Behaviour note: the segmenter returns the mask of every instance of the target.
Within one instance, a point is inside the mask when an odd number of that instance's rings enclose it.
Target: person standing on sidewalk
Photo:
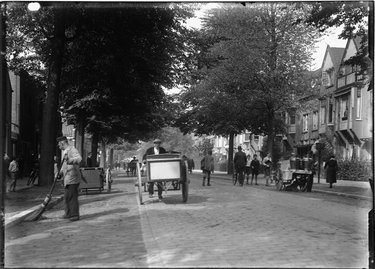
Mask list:
[[[10,174],[11,182],[9,191],[11,191],[15,192],[16,190],[16,186],[18,177],[19,169],[18,158],[14,157],[13,158],[11,162],[10,162],[8,170]]]
[[[160,146],[161,144],[161,140],[159,139],[155,139],[153,142],[154,146],[147,149],[146,153],[143,156],[143,160],[144,162],[147,158],[147,155],[156,155],[160,154],[167,153],[167,152],[164,148]],[[160,199],[164,198],[162,196],[162,194],[163,189],[162,182],[159,182],[157,183],[158,191],[158,198]],[[148,187],[149,197],[152,198],[154,193],[154,182],[150,182]]]
[[[257,177],[259,173],[260,165],[260,163],[258,159],[257,160],[257,156],[258,155],[254,154],[253,159],[250,164],[251,171],[252,175],[251,181],[251,185],[253,184],[253,180],[255,176],[255,185],[258,185],[257,181]]]
[[[246,181],[247,186],[249,183],[249,179],[251,171],[250,165],[251,163],[251,157],[249,153],[247,156],[246,167],[245,165]]]
[[[65,213],[63,217],[71,221],[75,221],[79,220],[79,213],[78,192],[80,181],[82,178],[81,176],[80,165],[82,158],[77,149],[69,144],[66,135],[61,137],[57,138],[58,145],[62,153],[63,164],[59,176],[63,177],[65,192],[64,191]]]
[[[263,160],[263,164],[265,168],[264,170],[264,174],[266,179],[266,184],[264,185],[269,186],[269,181],[271,173],[271,167],[272,161],[270,153],[268,153],[266,157]],[[271,182],[272,184],[272,180],[271,178]]]
[[[203,174],[203,179],[202,186],[205,186],[205,180],[207,176],[207,186],[211,186],[210,181],[211,170],[212,172],[214,169],[214,158],[212,155],[212,150],[208,150],[208,152],[204,157],[201,162],[202,166],[201,169],[203,170],[204,176]]]
[[[238,146],[238,152],[235,153],[234,160],[235,172],[236,170],[237,178],[238,180],[240,185],[243,186],[244,180],[245,166],[246,168],[247,159],[246,155],[243,151],[242,153],[242,147],[240,146]]]
[[[335,156],[331,156],[329,161],[325,164],[324,168],[326,169],[326,182],[330,184],[328,188],[332,188],[333,183],[336,183],[336,176],[338,168],[338,166]]]

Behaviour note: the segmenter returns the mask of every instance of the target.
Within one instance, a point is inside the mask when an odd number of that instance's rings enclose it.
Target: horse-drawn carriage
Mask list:
[[[169,190],[182,190],[182,198],[183,202],[186,202],[188,198],[189,181],[187,177],[187,164],[185,159],[178,153],[165,153],[167,154],[148,155],[146,160],[145,167],[145,171],[141,172],[141,168],[140,165],[137,165],[137,171],[136,184],[135,184],[138,188],[138,192],[140,204],[143,204],[142,191],[147,191],[149,183],[154,182],[154,186],[158,184],[162,184],[163,191],[167,192]]]

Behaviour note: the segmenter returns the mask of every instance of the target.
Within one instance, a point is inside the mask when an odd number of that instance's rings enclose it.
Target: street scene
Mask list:
[[[374,1],[334,1],[170,2],[110,2],[106,1],[88,2],[54,1],[29,2],[7,1],[0,3],[0,67],[0,119],[1,233],[0,267],[9,268],[59,267],[63,268],[86,267],[147,268],[151,267],[294,268],[375,268],[373,126]]]
[[[182,202],[181,191],[171,190],[166,193],[162,201],[148,197],[147,192],[143,192],[144,204],[140,206],[137,196],[134,177],[127,177],[125,171],[119,171],[114,176],[111,192],[94,193],[80,196],[81,221],[73,223],[62,219],[63,207],[62,202],[45,213],[42,219],[37,222],[24,222],[10,227],[6,232],[6,267],[188,267],[235,267],[366,268],[368,254],[367,231],[367,214],[371,206],[371,200],[314,191],[310,193],[292,192],[278,192],[274,186],[266,187],[264,179],[259,180],[259,185],[234,186],[227,174],[213,174],[211,186],[201,186],[202,174],[197,171],[190,175],[190,195],[187,203]],[[320,183],[318,189],[328,190],[328,184]]]

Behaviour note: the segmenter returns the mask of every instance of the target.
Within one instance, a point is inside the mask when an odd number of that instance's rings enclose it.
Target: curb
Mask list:
[[[359,195],[343,193],[341,192],[328,191],[316,189],[312,189],[312,192],[316,192],[329,194],[341,196],[353,198],[358,199],[364,199],[370,201],[374,200],[371,197]]]
[[[14,215],[5,220],[4,228],[8,228],[23,221],[25,219],[30,215],[40,209],[41,205],[37,205],[27,210],[21,211],[21,212]],[[56,205],[63,200],[64,196],[60,196],[56,198],[53,198],[47,206],[46,210],[53,208]]]

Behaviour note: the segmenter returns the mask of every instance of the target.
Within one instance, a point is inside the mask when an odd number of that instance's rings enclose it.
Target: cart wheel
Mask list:
[[[277,180],[275,185],[277,190],[280,191],[283,189],[283,180]]]
[[[142,196],[142,192],[141,187],[142,189],[142,183],[140,169],[138,163],[137,166],[137,170],[138,186],[138,192],[140,204],[143,204]]]
[[[188,199],[188,188],[189,184],[186,180],[186,182],[182,182],[181,184],[182,194],[183,202],[186,202]]]

